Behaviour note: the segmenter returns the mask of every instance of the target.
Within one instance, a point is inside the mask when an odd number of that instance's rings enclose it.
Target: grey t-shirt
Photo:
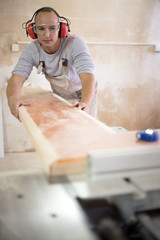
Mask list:
[[[41,60],[45,62],[46,74],[56,77],[62,75],[63,71],[62,70],[62,66],[60,69],[59,62],[60,60],[63,55],[63,52],[68,39],[70,36],[68,33],[68,35],[65,39],[61,39],[60,46],[56,53],[52,54],[48,54],[43,50],[38,41],[39,40],[33,40],[30,44],[25,47],[21,54],[17,64],[16,65],[12,73],[13,74],[17,74],[25,77],[28,78],[33,68],[33,66],[38,67],[40,59],[40,55],[41,55]],[[68,48],[67,55],[66,53],[66,57],[68,60],[68,78],[72,81],[77,83],[81,85],[81,82],[79,78],[78,74],[83,73],[90,73],[94,74],[94,67],[88,48],[86,44],[82,38],[78,36],[75,36],[75,37],[71,42]],[[39,53],[40,50],[40,54]]]

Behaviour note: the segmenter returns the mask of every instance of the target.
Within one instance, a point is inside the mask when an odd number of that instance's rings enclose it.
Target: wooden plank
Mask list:
[[[21,120],[33,141],[35,148],[40,155],[42,160],[44,163],[46,172],[48,175],[52,175],[82,172],[85,171],[86,163],[85,159],[89,148],[85,147],[97,140],[97,137],[101,136],[105,137],[106,134],[114,134],[113,130],[84,112],[72,107],[70,103],[66,101],[62,98],[50,92],[40,88],[24,87],[22,95],[23,99],[30,102],[30,106],[21,106],[19,109],[19,115]]]
[[[42,133],[40,129],[41,128],[38,128],[36,124],[30,116],[28,112],[25,107],[21,106],[19,110],[20,118],[29,134],[34,144],[35,148],[40,155],[45,165],[44,165],[46,173],[49,174],[50,170],[50,166],[54,161],[58,160],[58,157],[54,150],[54,148],[50,145],[45,137]]]
[[[135,147],[139,148],[144,146],[149,147],[155,146],[159,147],[160,141],[151,143],[139,141],[137,141],[135,131],[130,132],[116,133],[109,127],[100,122],[84,112],[72,107],[71,104],[58,96],[48,91],[42,91],[42,89],[36,89],[28,87],[23,92],[23,99],[30,102],[30,106],[23,106],[19,108],[19,112],[21,120],[28,131],[32,139],[36,149],[39,152],[43,162],[44,162],[46,171],[48,175],[56,175],[85,172],[86,166],[86,157],[88,152],[95,150],[113,149],[122,148]]]

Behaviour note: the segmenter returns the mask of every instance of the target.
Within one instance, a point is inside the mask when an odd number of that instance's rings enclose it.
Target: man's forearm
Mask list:
[[[20,96],[22,87],[25,81],[25,77],[24,77],[17,75],[11,75],[13,76],[9,79],[6,91],[7,97],[9,100],[9,97],[14,96],[12,97],[19,98]]]
[[[94,97],[95,93],[95,89],[96,83],[94,76],[95,75],[89,74],[83,74],[79,75],[81,76],[82,87],[82,91],[81,102],[87,103],[85,104],[89,106],[90,106]]]
[[[11,112],[15,117],[19,119],[18,112],[18,110],[19,106],[23,104],[21,99],[20,98],[22,87],[24,83],[25,79],[26,78],[18,75],[11,75],[13,76],[9,79],[6,91],[7,99],[8,97],[8,104]]]

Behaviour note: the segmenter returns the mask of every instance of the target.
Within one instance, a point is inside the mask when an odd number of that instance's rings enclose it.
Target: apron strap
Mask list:
[[[63,54],[60,60],[59,64],[62,68],[63,70],[63,74],[67,75],[67,71],[68,63],[65,63],[65,61],[68,61],[66,58],[67,53],[69,46],[71,42],[75,37],[75,35],[71,35],[68,39],[64,49]]]
[[[45,67],[45,63],[42,59],[42,56],[41,55],[39,46],[38,41],[36,41],[34,42],[37,48],[39,55],[39,63],[37,71],[38,74],[42,73],[45,74],[45,69],[46,71]]]
[[[66,58],[67,53],[69,46],[70,42],[75,38],[75,35],[70,35],[70,36],[67,41],[67,42],[63,51],[63,54],[59,62],[59,66],[62,68],[63,72],[63,74],[67,75],[67,64],[68,66],[67,62],[65,65],[65,61],[69,61]],[[40,66],[41,68],[40,63],[43,63],[44,62],[41,55],[39,45],[37,41],[34,42],[38,50],[39,56],[39,64],[38,69],[39,67]],[[45,73],[45,66],[42,66],[42,70],[41,72]],[[40,73],[39,71],[38,73]]]

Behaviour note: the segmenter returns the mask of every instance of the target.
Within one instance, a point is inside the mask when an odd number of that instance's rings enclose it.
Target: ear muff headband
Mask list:
[[[26,34],[28,38],[28,34],[32,39],[36,39],[37,37],[37,35],[35,31],[34,32],[34,27],[35,23],[32,22],[32,21],[40,11],[45,11],[49,10],[54,12],[56,14],[60,21],[59,35],[57,36],[60,38],[65,38],[67,35],[69,31],[70,33],[70,26],[69,28],[70,22],[70,20],[64,17],[59,15],[53,8],[48,7],[45,7],[38,9],[33,15],[31,19],[28,21],[22,24],[22,26],[25,30],[26,28]]]

